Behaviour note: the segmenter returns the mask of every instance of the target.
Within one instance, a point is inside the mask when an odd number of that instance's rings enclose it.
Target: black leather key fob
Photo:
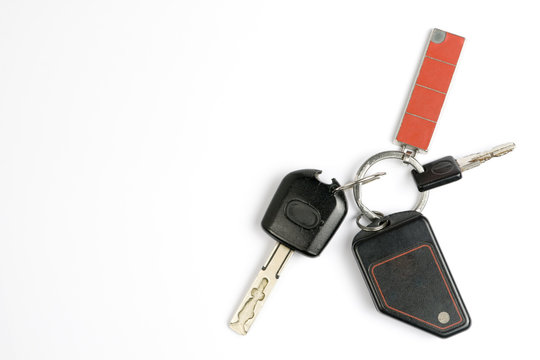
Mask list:
[[[375,226],[388,222],[388,225],[381,230],[373,232],[363,230],[353,239],[353,251],[369,288],[376,306],[383,313],[442,337],[448,337],[466,329],[471,325],[469,316],[428,221],[423,215],[413,210],[390,215],[375,221],[369,226]]]

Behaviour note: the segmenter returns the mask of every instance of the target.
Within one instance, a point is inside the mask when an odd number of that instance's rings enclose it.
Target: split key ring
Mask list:
[[[362,196],[361,187],[362,183],[357,181],[363,178],[371,166],[378,162],[388,159],[396,159],[401,160],[405,163],[411,165],[414,169],[420,173],[424,172],[423,166],[413,157],[401,151],[387,151],[376,154],[367,160],[364,163],[358,170],[355,176],[355,179],[353,187],[354,199],[362,214],[372,221],[376,220],[382,217],[380,213],[370,210],[362,201]],[[416,204],[413,210],[420,212],[422,211],[426,204],[429,196],[429,191],[419,192],[419,196]]]

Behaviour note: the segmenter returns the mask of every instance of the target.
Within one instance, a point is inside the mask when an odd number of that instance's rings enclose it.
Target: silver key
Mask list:
[[[435,188],[462,179],[462,172],[476,167],[494,157],[500,157],[512,151],[515,147],[515,143],[507,143],[495,147],[490,150],[469,155],[455,160],[451,155],[431,162],[427,164],[423,165],[424,170],[421,174],[415,170],[411,171],[418,189],[421,193]]]
[[[510,142],[495,147],[487,151],[477,153],[473,154],[457,159],[456,160],[461,169],[462,172],[473,168],[478,166],[494,157],[499,157],[509,153],[514,150],[516,144]]]

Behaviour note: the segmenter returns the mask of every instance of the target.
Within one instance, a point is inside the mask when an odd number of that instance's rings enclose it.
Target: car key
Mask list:
[[[229,325],[232,330],[245,336],[267,297],[279,277],[286,262],[294,251],[313,257],[318,256],[326,246],[342,222],[347,212],[347,203],[343,190],[351,187],[354,183],[342,186],[333,178],[331,184],[326,184],[320,181],[316,176],[322,172],[318,170],[300,170],[288,174],[281,182],[262,220],[262,228],[274,238],[277,242],[268,259],[259,272],[234,315]],[[384,173],[378,173],[355,182],[364,184],[368,182],[379,178]]]
[[[340,185],[334,178],[331,184],[322,183],[316,176],[322,172],[318,170],[300,170],[288,174],[281,182],[262,220],[262,228],[278,242],[252,284],[228,326],[239,334],[245,335],[277,280],[286,262],[294,250],[309,256],[318,256],[325,247],[343,220],[347,212],[347,203],[343,191],[336,191]]]
[[[423,165],[425,171],[421,173],[412,169],[412,174],[417,186],[418,190],[422,192],[453,182],[462,179],[462,172],[476,167],[494,157],[500,157],[512,151],[515,147],[515,143],[507,143],[493,148],[488,151],[472,154],[455,160],[451,155]]]
[[[383,313],[442,337],[448,337],[466,329],[470,326],[470,318],[428,221],[421,213],[414,211],[405,211],[380,218],[370,224],[370,228],[383,228],[377,231],[362,231],[354,238],[352,247],[354,255],[366,281],[376,306]]]

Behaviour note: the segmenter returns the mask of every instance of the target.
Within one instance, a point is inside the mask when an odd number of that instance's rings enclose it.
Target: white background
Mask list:
[[[452,359],[457,356],[491,358],[532,358],[536,355],[539,315],[537,202],[540,59],[538,17],[535,1],[120,1],[3,1],[0,7],[0,359],[362,359],[367,358]],[[324,178],[348,182],[364,160],[377,152],[398,149],[391,143],[429,34],[434,26],[467,38],[429,153],[417,157],[424,163],[446,155],[461,156],[513,140],[518,145],[513,153],[464,174],[464,180],[433,191],[424,213],[431,222],[472,318],[472,328],[445,341],[376,312],[350,249],[358,211],[349,196],[349,215],[320,258],[310,259],[295,253],[246,338],[233,333],[226,325],[274,242],[260,228],[260,220],[281,178],[290,171],[305,168],[322,168]],[[386,213],[411,208],[417,195],[407,167],[388,160],[372,170],[389,172],[386,177],[365,187],[365,203]]]

